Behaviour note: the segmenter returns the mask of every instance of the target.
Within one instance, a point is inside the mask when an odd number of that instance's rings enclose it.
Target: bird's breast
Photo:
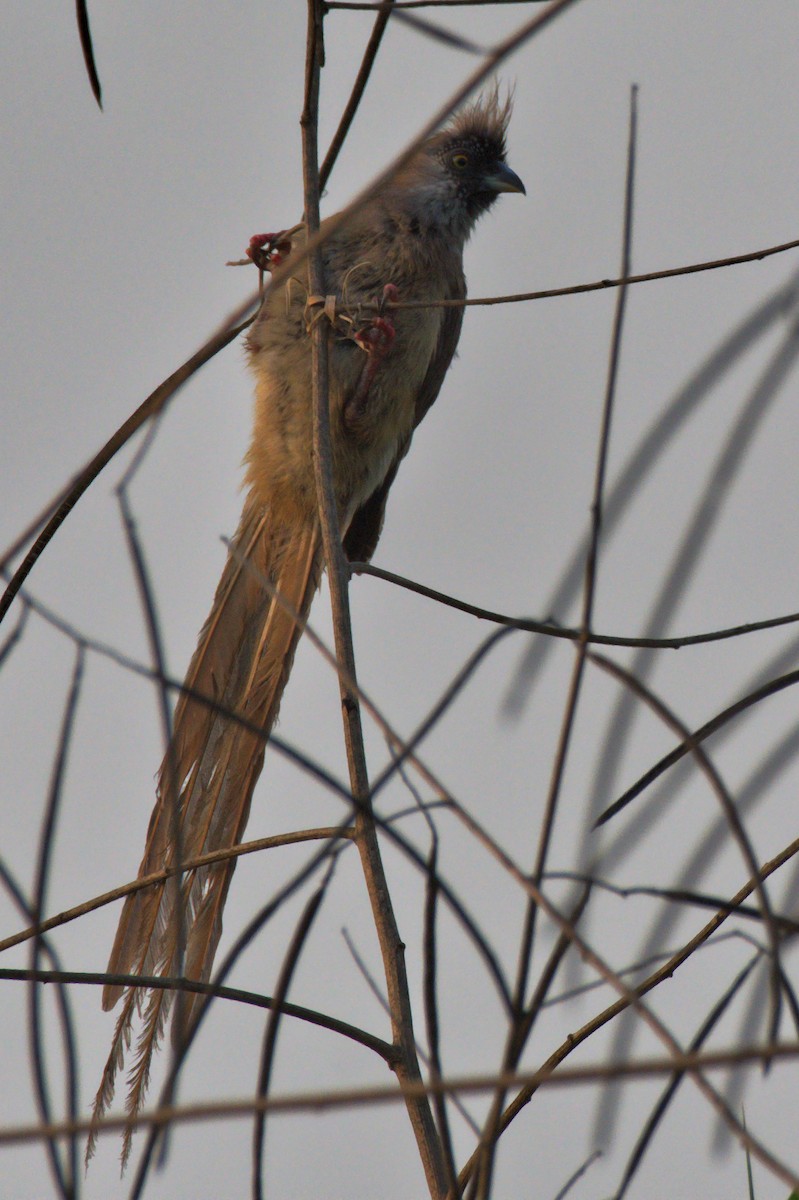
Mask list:
[[[360,505],[376,490],[406,448],[417,419],[417,403],[439,343],[444,309],[386,307],[381,316],[390,332],[371,340],[368,334],[375,328],[375,301],[385,294],[385,285],[395,285],[397,301],[436,299],[453,293],[452,279],[462,279],[460,268],[410,255],[407,241],[388,243],[379,259],[371,246],[360,258],[351,247],[331,246],[327,265],[328,287],[336,280],[337,315],[329,337],[329,376],[331,431],[335,488],[342,513]],[[316,509],[312,446],[313,440],[311,359],[304,291],[297,283],[272,292],[249,338],[250,360],[257,382],[254,433],[247,461],[248,482],[266,505],[292,507],[310,516]]]

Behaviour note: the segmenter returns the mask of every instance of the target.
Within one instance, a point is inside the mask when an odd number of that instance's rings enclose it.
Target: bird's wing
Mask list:
[[[436,348],[417,396],[414,428],[420,423],[436,399],[457,347],[461,331],[464,311],[462,306],[444,308],[442,322]],[[454,281],[447,298],[463,300],[466,296],[466,286],[462,273]]]
[[[349,561],[369,561],[375,551],[383,525],[388,494],[401,462],[410,447],[410,436],[400,448],[382,483],[355,512],[343,541],[344,550]],[[414,428],[420,423],[436,399],[456,349],[460,335],[464,311],[462,307],[448,307],[443,310],[443,317],[436,348],[416,397]],[[451,298],[466,298],[465,280],[461,274],[453,283]]]

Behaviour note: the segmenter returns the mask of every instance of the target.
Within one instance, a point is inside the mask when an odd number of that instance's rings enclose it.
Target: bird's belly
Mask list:
[[[334,397],[331,409],[336,490],[342,504],[349,508],[357,508],[379,487],[412,432],[415,407],[415,392],[392,371],[390,376],[375,378],[363,396],[358,396],[354,405],[352,394]]]

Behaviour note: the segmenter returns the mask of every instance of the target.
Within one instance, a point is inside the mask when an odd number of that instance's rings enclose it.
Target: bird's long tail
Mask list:
[[[247,502],[208,619],[201,632],[176,709],[172,741],[159,771],[157,795],[138,878],[181,865],[207,853],[232,847],[241,839],[249,812],[252,793],[263,763],[266,739],[274,723],[302,627],[291,613],[306,616],[320,579],[322,555],[318,525],[281,524],[251,497]],[[108,965],[108,973],[178,975],[207,982],[222,929],[222,912],[236,859],[193,868],[127,896]],[[97,1120],[113,1096],[114,1078],[130,1040],[135,1011],[142,1015],[142,1027],[129,1080],[127,1110],[135,1115],[144,1099],[152,1054],[158,1043],[169,1010],[170,992],[107,984],[102,1005],[108,1010],[126,993],[111,1051],[94,1106]],[[200,996],[184,993],[181,1012],[181,1030],[188,1029]],[[246,726],[230,714],[245,718]]]

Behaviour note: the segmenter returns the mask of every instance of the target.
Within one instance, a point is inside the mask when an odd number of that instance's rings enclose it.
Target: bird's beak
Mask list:
[[[484,178],[485,185],[491,190],[497,193],[507,192],[520,193],[526,195],[526,189],[520,178],[503,162],[497,162],[492,169]]]

